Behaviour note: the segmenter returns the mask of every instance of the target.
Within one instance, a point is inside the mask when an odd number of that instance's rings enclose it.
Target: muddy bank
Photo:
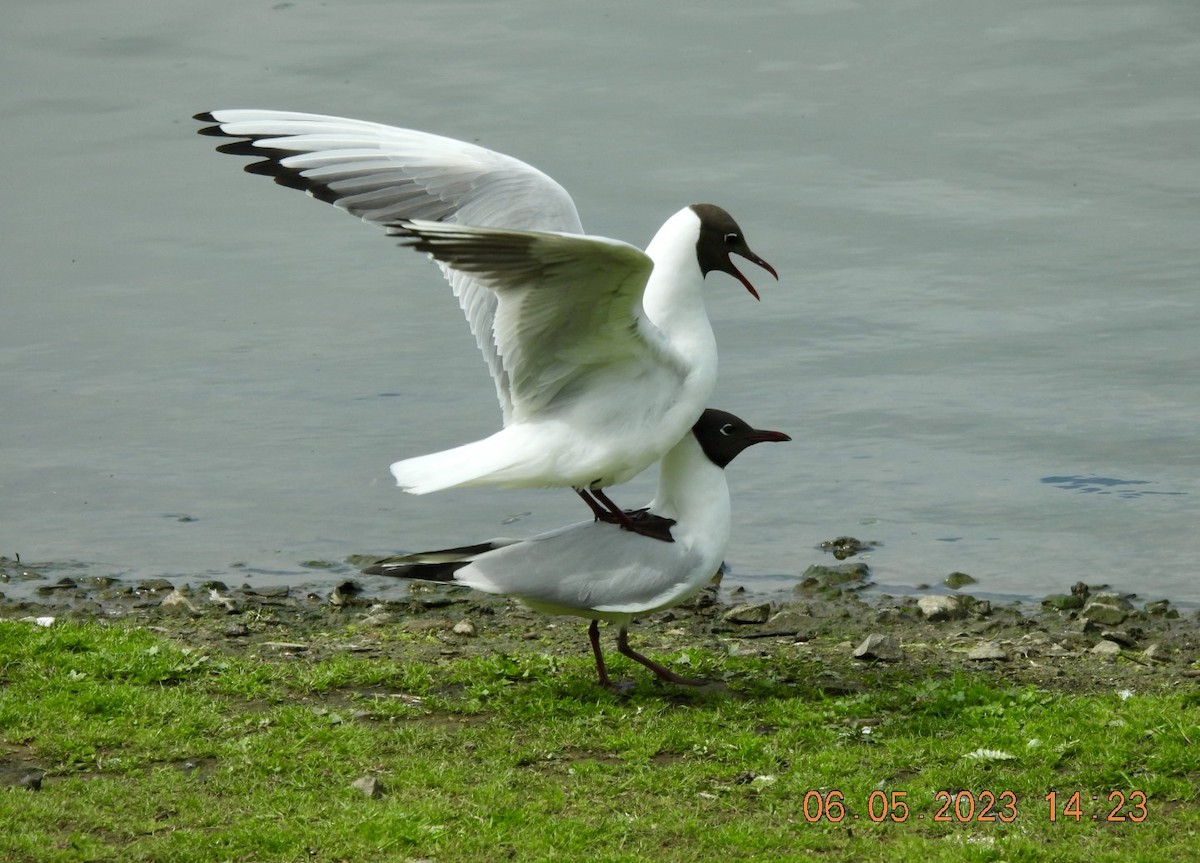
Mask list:
[[[868,592],[869,570],[864,563],[849,563],[809,568],[790,593],[766,600],[724,590],[716,582],[687,605],[646,616],[630,632],[641,651],[665,658],[692,650],[766,657],[782,653],[811,661],[812,677],[797,683],[830,691],[851,691],[879,683],[881,676],[967,671],[992,674],[1011,682],[1072,691],[1141,690],[1200,685],[1200,613],[1174,608],[1169,600],[1121,596],[1079,583],[1039,602],[1002,603],[972,596],[969,576],[955,579],[960,588],[901,597]],[[184,585],[166,579],[126,580],[109,576],[72,577],[46,565],[37,570],[0,558],[0,591],[19,578],[24,586],[20,600],[0,594],[0,618],[52,626],[58,620],[98,619],[151,628],[184,645],[210,652],[304,661],[346,652],[433,662],[493,652],[531,652],[586,657],[588,649],[583,620],[541,616],[509,600],[460,589],[399,581],[384,581],[330,576],[326,586],[250,585],[203,579]]]

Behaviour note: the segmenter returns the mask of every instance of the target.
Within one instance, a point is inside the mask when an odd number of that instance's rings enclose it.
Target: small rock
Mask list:
[[[771,607],[769,603],[739,605],[730,609],[722,616],[722,620],[729,623],[748,624],[761,624],[766,622],[770,616]]]
[[[329,598],[329,604],[339,607],[351,603],[355,597],[362,593],[362,587],[352,581],[345,581],[335,586],[331,592]]]
[[[868,578],[869,568],[867,564],[860,562],[833,566],[813,565],[808,567],[801,576],[801,582],[798,588],[807,590],[820,588],[847,587],[863,582]]]
[[[367,776],[358,779],[351,783],[351,787],[359,791],[368,797],[373,799],[382,797],[384,793],[384,789],[382,783],[375,777],[371,776]]]
[[[1082,617],[1094,623],[1106,626],[1113,626],[1118,625],[1124,621],[1134,609],[1132,604],[1118,594],[1110,593],[1104,593],[1093,596],[1081,612]]]
[[[248,626],[244,623],[235,623],[227,628],[224,632],[224,636],[228,638],[238,638],[248,636],[250,633]]]
[[[1144,610],[1146,614],[1153,616],[1163,616],[1168,618],[1177,619],[1180,613],[1175,609],[1171,608],[1169,600],[1165,599],[1155,601],[1144,604]]]
[[[966,616],[966,610],[960,598],[955,596],[937,595],[922,596],[917,603],[918,607],[929,622],[935,622],[958,619]]]
[[[679,610],[702,613],[706,613],[710,610],[715,612],[715,608],[718,603],[717,596],[717,587],[707,586],[692,598],[674,607]]]
[[[468,619],[462,619],[453,625],[452,632],[456,634],[470,637],[474,637],[477,633],[476,627],[472,621]]]
[[[1091,653],[1097,656],[1107,658],[1113,658],[1119,656],[1122,650],[1121,645],[1113,641],[1107,640],[1102,640],[1091,648]]]
[[[233,599],[220,593],[217,588],[210,588],[208,597],[210,602],[221,607],[227,614],[237,614],[241,609]]]
[[[1128,633],[1117,630],[1105,629],[1100,632],[1101,638],[1106,640],[1113,641],[1125,648],[1133,648],[1136,644],[1136,639],[1133,633]]]
[[[1074,594],[1069,595],[1065,594],[1053,594],[1044,598],[1041,603],[1043,607],[1061,611],[1073,610],[1082,608],[1085,602],[1084,597]]]
[[[242,593],[263,598],[286,598],[289,594],[289,587],[286,585],[278,585],[259,587],[252,587],[246,583],[242,587]]]
[[[379,611],[364,616],[360,621],[363,626],[381,626],[393,623],[395,620],[395,615],[384,611]]]
[[[943,584],[951,589],[957,590],[963,586],[976,583],[978,580],[966,573],[956,571],[951,573],[943,580]]]
[[[874,623],[882,625],[892,624],[909,619],[903,609],[895,608],[883,608],[876,611],[874,618]]]
[[[793,636],[805,631],[812,621],[809,616],[793,609],[784,609],[767,619],[766,628],[771,634],[786,636]]]
[[[38,595],[45,596],[61,590],[72,590],[77,588],[78,584],[72,579],[68,577],[63,577],[53,584],[36,587],[34,592]]]
[[[174,589],[160,602],[160,608],[166,611],[199,615],[201,612],[186,594],[179,589]]]
[[[46,628],[51,627],[54,623],[56,618],[52,616],[29,616],[20,619],[20,622],[25,622],[32,623],[38,626]]]
[[[1143,653],[1144,658],[1148,661],[1161,663],[1170,661],[1167,650],[1160,644],[1157,643],[1147,646]]]
[[[308,650],[308,645],[300,643],[268,641],[261,643],[263,647],[277,650],[286,653],[303,652]]]
[[[1008,661],[1008,654],[997,642],[986,641],[978,644],[967,653],[967,659],[975,661]]]
[[[120,583],[119,579],[112,576],[88,576],[81,579],[82,582],[91,586],[99,588],[108,588]]]
[[[964,608],[968,612],[979,617],[989,617],[992,613],[991,600],[981,600],[969,595],[965,595],[962,597]]]
[[[449,607],[461,601],[455,597],[447,595],[429,595],[425,596],[417,597],[416,600],[422,608],[428,610]]]
[[[138,583],[136,590],[140,593],[148,593],[171,592],[175,589],[173,584],[169,580],[162,578],[147,579]]]
[[[819,547],[823,550],[831,552],[837,560],[843,560],[863,552],[872,550],[876,543],[858,541],[855,537],[842,536],[833,540],[820,542]]]
[[[40,791],[42,787],[43,774],[38,771],[31,771],[21,776],[16,785],[16,787],[34,791]]]
[[[855,658],[867,660],[875,660],[888,662],[899,661],[904,655],[897,640],[890,635],[874,633],[870,635],[855,649],[853,654]]]

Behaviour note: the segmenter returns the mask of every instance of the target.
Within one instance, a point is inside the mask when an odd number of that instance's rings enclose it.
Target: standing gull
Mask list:
[[[477,545],[387,559],[362,570],[366,573],[442,582],[515,597],[537,611],[590,618],[589,635],[601,686],[611,686],[600,645],[598,623],[602,619],[618,626],[618,651],[672,683],[695,684],[628,646],[627,629],[633,617],[674,606],[697,594],[719,569],[730,535],[730,496],[723,468],[744,449],[759,442],[791,440],[781,432],[754,429],[735,415],[709,408],[662,460],[658,492],[646,511],[650,516],[673,520],[674,543],[667,544],[624,532],[605,522],[582,522],[521,540],[495,540]]]
[[[734,253],[777,275],[772,267],[750,250],[738,225],[728,213],[713,204],[695,204],[679,211],[662,226],[645,251],[620,241],[584,234],[573,200],[557,182],[528,164],[478,146],[418,131],[329,116],[261,110],[222,110],[195,115],[208,125],[200,133],[235,139],[217,150],[260,159],[245,170],[266,175],[381,227],[436,260],[458,299],[495,382],[504,428],[486,439],[391,465],[399,487],[416,494],[463,486],[573,487],[600,519],[668,540],[671,534],[652,519],[633,523],[602,491],[635,476],[670,450],[697,420],[716,382],[717,351],[703,301],[704,276],[716,270],[735,276],[756,299],[757,291],[730,259]]]

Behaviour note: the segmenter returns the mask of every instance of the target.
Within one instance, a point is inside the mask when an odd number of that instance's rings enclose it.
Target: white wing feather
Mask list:
[[[514,418],[527,419],[553,410],[556,401],[577,391],[599,389],[596,379],[617,375],[626,380],[671,369],[681,384],[688,371],[656,327],[646,319],[640,302],[654,262],[643,252],[630,244],[601,237],[493,229],[421,221],[405,222],[391,229],[451,269],[469,275],[495,293],[499,302],[493,317],[493,334],[508,377]]]

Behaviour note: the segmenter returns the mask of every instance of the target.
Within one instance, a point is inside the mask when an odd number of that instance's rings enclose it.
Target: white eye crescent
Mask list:
[[[726,423],[719,430],[722,435],[727,436],[731,435],[735,427],[730,423]]]

